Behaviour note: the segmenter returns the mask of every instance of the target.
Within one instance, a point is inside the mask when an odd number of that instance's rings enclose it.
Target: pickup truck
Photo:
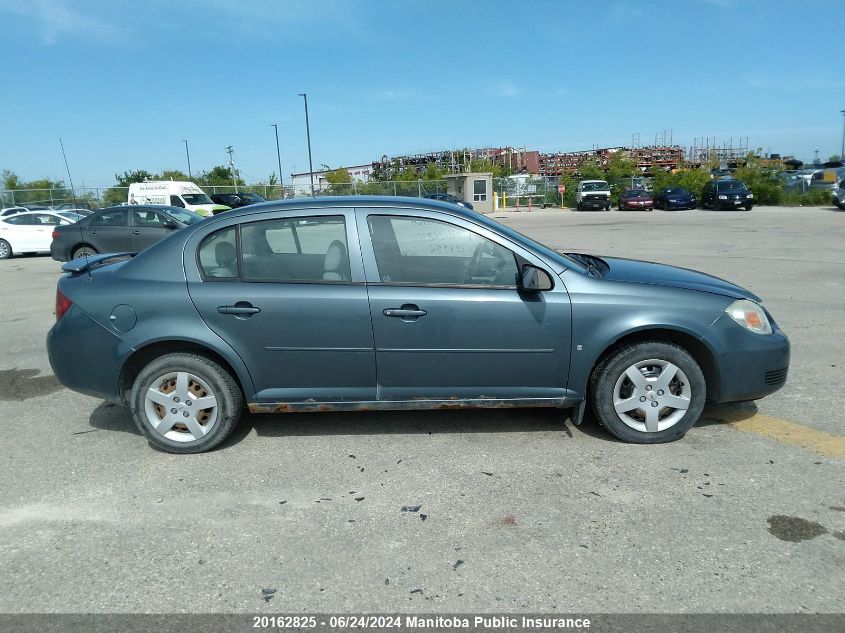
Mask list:
[[[589,209],[603,209],[609,212],[611,205],[611,195],[610,188],[607,182],[602,180],[583,180],[578,183],[576,194],[576,206],[578,211]]]

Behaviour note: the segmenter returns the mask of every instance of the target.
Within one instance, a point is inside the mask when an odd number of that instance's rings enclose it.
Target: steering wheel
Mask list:
[[[499,260],[495,268],[498,270],[497,277],[498,278],[503,261],[501,254],[495,248],[493,243],[485,240],[476,247],[471,258],[470,264],[467,271],[465,282],[471,284],[476,277],[477,268],[483,255],[486,253],[495,257]]]

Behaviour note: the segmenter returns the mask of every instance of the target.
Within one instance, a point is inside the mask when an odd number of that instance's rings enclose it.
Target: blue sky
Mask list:
[[[308,92],[315,167],[367,163],[381,156],[455,147],[512,145],[554,152],[631,144],[632,133],[639,132],[643,144],[653,142],[655,133],[672,129],[675,143],[689,145],[697,135],[715,137],[719,141],[748,136],[751,147],[811,159],[817,146],[822,159],[839,152],[845,104],[845,77],[841,63],[843,6],[840,0],[818,0],[812,3],[775,0],[562,1],[534,2],[275,0],[0,0],[2,99],[0,114],[0,169],[11,169],[24,178],[65,178],[58,137],[62,136],[76,185],[110,185],[115,173],[130,169],[186,169],[183,139],[189,140],[194,172],[226,162],[225,146],[235,146],[235,162],[248,182],[263,179],[277,169],[272,122],[279,125],[284,175],[308,169],[301,92]]]

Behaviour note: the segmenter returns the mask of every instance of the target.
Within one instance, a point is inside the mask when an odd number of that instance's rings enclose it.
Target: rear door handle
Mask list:
[[[404,305],[400,308],[387,308],[383,310],[384,316],[406,318],[418,318],[427,315],[427,311],[419,309],[417,306],[409,305]]]
[[[237,302],[235,305],[219,306],[217,309],[218,313],[234,315],[238,317],[244,318],[260,312],[260,308],[254,306],[247,302]]]

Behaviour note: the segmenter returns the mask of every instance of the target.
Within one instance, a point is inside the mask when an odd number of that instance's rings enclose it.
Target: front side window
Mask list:
[[[165,218],[159,214],[151,210],[142,210],[138,211],[133,211],[133,222],[135,227],[146,228],[163,228],[165,220]]]
[[[486,201],[487,197],[487,181],[482,179],[478,179],[473,181],[473,201],[478,202]]]
[[[241,245],[244,281],[308,282],[329,281],[343,282],[351,280],[350,265],[347,247],[345,222],[343,216],[319,216],[307,218],[287,218],[248,223],[241,226]]]
[[[129,224],[128,220],[129,220],[128,210],[118,209],[119,210],[107,211],[96,217],[91,222],[91,226],[116,226],[125,227]]]
[[[514,254],[506,248],[471,231],[442,221],[419,218],[392,216],[369,216],[368,224],[380,279],[384,283],[453,285],[516,286],[517,268]]]

